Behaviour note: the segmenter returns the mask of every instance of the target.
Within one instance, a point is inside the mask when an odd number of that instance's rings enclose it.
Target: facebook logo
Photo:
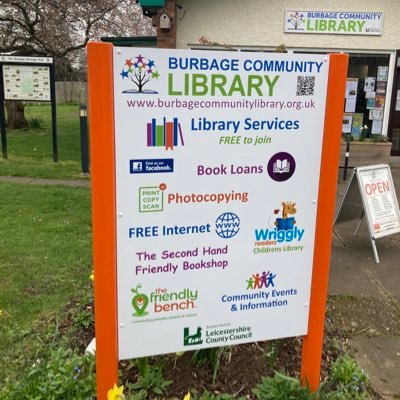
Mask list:
[[[132,162],[131,167],[131,173],[138,172],[142,172],[143,168],[143,163],[141,162]]]
[[[143,159],[141,160],[130,160],[130,174],[153,173],[170,173],[174,171],[174,159]]]

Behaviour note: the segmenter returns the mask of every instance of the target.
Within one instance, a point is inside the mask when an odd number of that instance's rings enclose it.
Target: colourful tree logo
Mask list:
[[[145,90],[142,88],[149,82],[153,79],[158,79],[159,74],[155,65],[153,61],[140,55],[126,60],[122,70],[120,74],[123,80],[126,78],[131,81],[136,85],[137,89],[131,89],[123,91],[123,93],[153,94],[159,93],[151,89]]]
[[[292,25],[295,30],[302,30],[305,28],[300,28],[301,24],[303,24],[305,21],[304,14],[297,12],[293,13],[290,13],[288,20],[288,23]]]

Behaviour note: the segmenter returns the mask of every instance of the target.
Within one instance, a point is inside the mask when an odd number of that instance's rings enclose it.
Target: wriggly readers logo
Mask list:
[[[149,89],[144,89],[144,86],[154,79],[158,80],[159,74],[155,65],[154,61],[151,60],[141,55],[126,60],[124,65],[120,74],[123,80],[127,79],[127,80],[131,81],[136,88],[123,91],[123,93],[138,94],[156,94],[159,92]]]
[[[259,229],[255,229],[254,233],[256,242],[255,243],[254,253],[259,253],[297,251],[303,251],[303,245],[299,245],[305,232],[305,229],[298,227],[297,222],[294,216],[297,212],[296,203],[289,201],[286,202],[281,202],[281,209],[275,209],[273,214],[269,220],[268,227]],[[281,217],[275,217],[281,213]],[[276,220],[272,223],[271,219],[275,219]],[[296,245],[291,245],[293,241]],[[284,246],[279,246],[284,243]]]

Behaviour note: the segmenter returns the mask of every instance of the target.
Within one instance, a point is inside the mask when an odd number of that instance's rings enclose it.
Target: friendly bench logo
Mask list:
[[[268,227],[253,230],[256,239],[254,251],[255,254],[261,253],[278,252],[302,251],[304,246],[299,244],[304,236],[305,230],[299,227],[294,216],[297,212],[296,203],[291,201],[281,202],[281,209],[275,209],[268,222]],[[275,216],[281,212],[281,217],[277,217]],[[276,220],[272,223],[272,219]]]
[[[133,83],[136,87],[136,89],[131,89],[125,90],[121,93],[138,94],[156,94],[159,92],[149,89],[144,90],[144,86],[154,79],[158,80],[159,74],[155,65],[154,61],[151,60],[141,55],[137,55],[139,56],[131,58],[125,60],[125,63],[120,74],[122,78],[122,80],[127,79]]]
[[[187,288],[177,292],[171,292],[164,288],[157,288],[148,295],[141,292],[142,285],[139,284],[134,288],[130,290],[134,295],[131,302],[135,312],[131,315],[135,317],[142,317],[148,315],[150,310],[155,314],[174,312],[180,312],[197,308],[198,290],[194,290]],[[146,309],[150,307],[148,312]]]

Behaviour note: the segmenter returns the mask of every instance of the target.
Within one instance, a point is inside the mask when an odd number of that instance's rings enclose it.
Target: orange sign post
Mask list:
[[[118,382],[118,331],[117,308],[117,259],[116,219],[118,218],[116,205],[115,143],[114,98],[113,45],[103,43],[89,43],[88,48],[88,65],[89,109],[91,140],[93,227],[93,235],[95,287],[96,359],[97,387],[98,400],[106,400],[108,391]],[[319,383],[327,290],[338,165],[342,118],[347,70],[348,55],[332,54],[329,61],[329,73],[325,119],[321,161],[318,199],[314,199],[318,206],[315,236],[312,279],[308,328],[308,333],[304,338],[301,373],[303,383],[308,382],[314,391]]]
[[[330,59],[330,65],[323,142],[322,149],[319,188],[317,218],[315,237],[309,320],[308,335],[304,337],[303,342],[301,373],[301,378],[304,383],[308,382],[312,390],[316,390],[319,384],[324,328],[331,248],[338,171],[342,123],[342,116],[344,104],[346,79],[347,75],[348,55],[338,54],[331,54]]]

